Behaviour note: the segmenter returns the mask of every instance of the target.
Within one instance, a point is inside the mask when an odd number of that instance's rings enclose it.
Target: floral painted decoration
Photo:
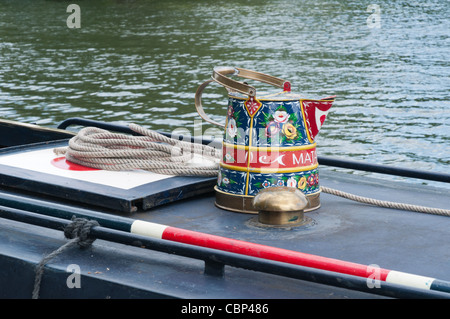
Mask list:
[[[222,172],[219,172],[218,176],[217,185],[219,186],[226,187],[230,185],[231,184],[237,184],[237,182],[227,177],[222,175]]]
[[[272,142],[272,139],[277,139],[274,141],[281,143],[291,143],[302,138],[302,135],[297,124],[298,120],[297,115],[294,113],[289,114],[286,110],[284,106],[280,106],[273,114],[268,114],[264,113],[264,122],[261,124],[265,126],[265,131],[260,133],[260,138],[267,138],[269,144]]]
[[[316,170],[302,176],[298,175],[285,176],[267,176],[259,182],[254,183],[253,186],[257,189],[279,186],[284,186],[298,188],[303,191],[310,192],[317,190],[319,187],[319,176]]]
[[[231,139],[234,139],[235,137],[240,138],[241,136],[240,132],[237,128],[241,126],[241,124],[239,120],[239,115],[240,111],[235,111],[231,103],[228,107],[227,119],[226,132],[227,137]]]

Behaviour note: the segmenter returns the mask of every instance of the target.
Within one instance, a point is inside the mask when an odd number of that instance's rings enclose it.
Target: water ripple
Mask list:
[[[52,126],[70,116],[77,116],[115,122],[134,122],[150,128],[170,131],[176,128],[195,128],[198,117],[193,104],[195,91],[199,85],[210,77],[212,68],[218,65],[229,65],[253,69],[291,80],[294,90],[306,96],[319,98],[333,94],[339,96],[318,138],[320,154],[449,172],[450,146],[450,67],[449,2],[434,0],[425,2],[377,1],[381,9],[381,29],[367,27],[367,1],[255,1],[218,3],[213,1],[107,1],[82,3],[82,28],[69,30],[66,25],[66,3],[57,1],[20,1],[4,2],[0,6],[0,111],[3,118]],[[205,110],[215,120],[224,122],[227,102],[225,89],[211,83],[203,94]],[[273,90],[270,86],[257,84],[259,90]],[[210,124],[203,123],[203,130],[211,128]]]

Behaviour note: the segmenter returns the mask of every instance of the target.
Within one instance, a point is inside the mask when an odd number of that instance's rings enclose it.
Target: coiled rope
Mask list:
[[[148,170],[158,174],[185,176],[217,176],[220,159],[222,155],[221,151],[213,147],[196,143],[186,142],[166,137],[157,132],[149,130],[135,124],[129,124],[130,129],[142,136],[134,136],[110,132],[99,128],[91,127],[84,128],[74,137],[70,139],[68,147],[55,149],[54,152],[59,155],[64,154],[69,161],[89,167],[107,170],[124,170],[139,169]],[[326,187],[320,186],[323,192],[355,201],[376,206],[446,216],[450,216],[450,210],[379,200],[355,195]],[[204,164],[194,164],[192,161],[195,155],[201,156],[210,161]]]
[[[81,165],[93,168],[116,171],[138,169],[148,170],[158,174],[190,176],[216,176],[218,172],[218,162],[221,153],[213,147],[169,138],[159,133],[134,124],[129,124],[130,129],[142,135],[135,136],[113,133],[99,128],[91,127],[82,128],[76,136],[69,140],[69,146],[65,148],[58,148],[53,151],[58,155],[64,154],[68,161]],[[191,163],[196,154],[210,161],[201,165]]]

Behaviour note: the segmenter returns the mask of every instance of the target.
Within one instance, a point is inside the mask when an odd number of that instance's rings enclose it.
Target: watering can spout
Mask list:
[[[311,142],[315,142],[314,141],[326,119],[328,113],[331,108],[333,103],[336,96],[330,96],[320,100],[316,100],[302,99],[301,104],[305,119],[305,123],[307,128],[308,137]]]

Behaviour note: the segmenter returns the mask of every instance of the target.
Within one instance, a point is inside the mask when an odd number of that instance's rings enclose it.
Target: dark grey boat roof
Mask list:
[[[446,217],[370,206],[323,193],[321,197],[322,205],[318,210],[305,214],[311,221],[308,225],[283,229],[263,228],[255,222],[255,216],[221,210],[214,205],[214,194],[209,194],[171,203],[133,214],[132,218],[140,219],[186,229],[348,261],[448,280],[450,253],[448,248],[450,220]],[[378,298],[382,296],[249,270],[226,266],[223,277],[204,275],[204,261],[97,239],[88,249],[71,249],[46,265],[41,291],[41,298],[63,297],[100,298],[166,297],[179,298]],[[0,245],[1,257],[5,265],[10,265],[8,275],[3,277],[4,284],[22,283],[19,288],[2,292],[4,297],[29,298],[34,280],[34,267],[44,256],[66,242],[61,231],[0,219]],[[435,207],[445,208],[449,198],[446,190],[333,172],[323,168],[321,175],[323,185],[362,195]],[[82,289],[68,289],[65,284],[68,275],[67,268],[70,263],[79,265],[82,275]]]

